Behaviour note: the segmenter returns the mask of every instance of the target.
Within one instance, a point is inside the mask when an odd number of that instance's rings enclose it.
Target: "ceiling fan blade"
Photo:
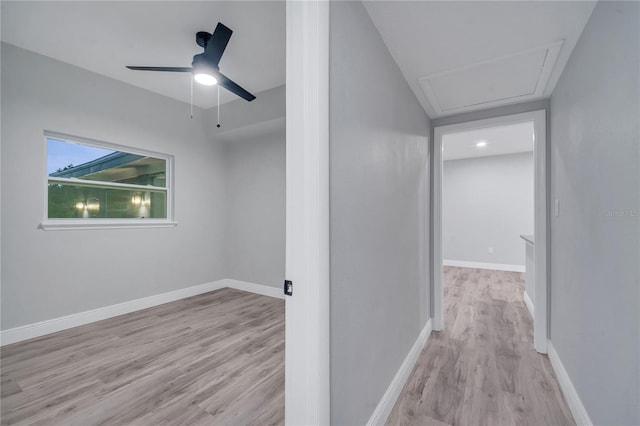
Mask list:
[[[255,96],[222,74],[218,72],[217,75],[218,84],[223,87],[235,94],[241,97],[250,102],[256,98]]]
[[[207,43],[205,50],[205,56],[210,64],[217,66],[233,32],[233,31],[223,24],[219,22],[216,27],[211,37]]]
[[[137,66],[126,66],[126,68],[133,70],[153,71],[174,72],[192,72],[192,67],[159,67]]]

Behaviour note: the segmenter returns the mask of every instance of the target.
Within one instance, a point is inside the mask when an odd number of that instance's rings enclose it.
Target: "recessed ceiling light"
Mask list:
[[[476,147],[483,148],[481,147],[485,147],[487,146],[487,142],[485,141],[480,141],[476,143]]]

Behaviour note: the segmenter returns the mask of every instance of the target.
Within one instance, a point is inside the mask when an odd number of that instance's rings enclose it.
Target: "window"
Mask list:
[[[94,228],[124,226],[167,226],[176,225],[171,220],[171,175],[173,162],[171,156],[73,137],[46,132],[47,162],[47,189],[46,218],[42,225],[43,229],[83,228]]]

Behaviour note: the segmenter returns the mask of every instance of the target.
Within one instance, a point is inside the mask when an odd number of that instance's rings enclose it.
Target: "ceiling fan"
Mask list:
[[[212,86],[216,84],[249,101],[253,101],[256,97],[220,72],[219,67],[219,62],[233,32],[233,31],[219,22],[214,30],[213,34],[206,32],[196,32],[196,43],[200,46],[204,48],[204,52],[193,56],[192,67],[162,67],[140,66],[127,66],[128,69],[135,70],[150,71],[173,72],[193,72],[194,80],[199,83],[208,86]]]

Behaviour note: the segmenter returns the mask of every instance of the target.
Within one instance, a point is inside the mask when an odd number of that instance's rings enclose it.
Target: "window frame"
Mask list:
[[[44,150],[44,166],[42,170],[44,174],[43,184],[44,188],[44,217],[39,227],[43,230],[109,229],[138,228],[164,228],[177,226],[175,219],[174,188],[175,184],[174,177],[174,156],[169,154],[87,138],[46,130],[43,132]],[[56,139],[61,141],[134,154],[153,157],[165,160],[166,168],[165,188],[166,192],[166,218],[87,218],[83,219],[69,218],[49,218],[48,205],[49,192],[48,188],[50,177],[47,172],[48,150],[48,139]],[[56,180],[63,180],[70,183],[90,183],[94,182],[75,178],[52,178]],[[135,188],[135,184],[106,183],[110,186]],[[141,184],[138,189],[145,188]]]

